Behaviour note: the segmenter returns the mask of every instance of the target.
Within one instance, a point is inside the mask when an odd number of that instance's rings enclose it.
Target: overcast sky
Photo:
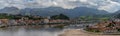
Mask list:
[[[104,10],[110,12],[114,12],[120,10],[120,0],[0,0],[0,8],[8,7],[12,7],[11,6],[17,7],[21,9],[26,8],[40,8],[53,7],[61,7],[65,9],[72,9],[78,7],[84,7],[82,6],[86,7],[95,8],[95,9]]]

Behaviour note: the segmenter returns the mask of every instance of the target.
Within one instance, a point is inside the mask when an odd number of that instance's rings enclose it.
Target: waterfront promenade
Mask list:
[[[19,23],[19,24],[3,24],[3,25],[0,25],[0,28],[2,28],[2,27],[12,27],[12,26],[34,26],[34,25],[40,25],[41,26],[55,27],[56,26],[76,25],[76,24],[81,24],[81,25],[91,25],[91,24],[86,24],[86,23],[91,23],[91,22],[79,22],[79,23],[78,22],[76,23],[76,22],[70,23],[70,22],[69,23],[36,23],[36,24],[35,23],[31,23],[31,24],[24,24],[24,23]],[[92,24],[93,24],[93,23]]]

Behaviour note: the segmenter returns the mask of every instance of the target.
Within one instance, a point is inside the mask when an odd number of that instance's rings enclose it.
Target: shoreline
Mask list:
[[[73,30],[69,30],[63,31],[65,32],[57,36],[120,36],[120,35],[106,35],[102,34],[104,35],[100,34],[92,34],[85,32],[80,29],[71,29]]]

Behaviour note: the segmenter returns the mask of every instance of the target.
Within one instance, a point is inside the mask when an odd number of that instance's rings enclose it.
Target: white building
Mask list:
[[[44,19],[43,22],[45,23],[49,23],[49,19]]]
[[[14,20],[10,20],[9,19],[8,24],[16,24],[18,23]]]
[[[120,22],[120,19],[116,19],[113,21]]]
[[[0,19],[0,24],[1,26],[2,22]]]

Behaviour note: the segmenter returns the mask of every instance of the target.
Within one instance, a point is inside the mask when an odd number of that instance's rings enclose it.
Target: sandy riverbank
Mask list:
[[[120,35],[101,35],[89,34],[82,31],[78,29],[74,29],[72,30],[68,30],[64,32],[65,33],[58,35],[61,36],[120,36]]]

